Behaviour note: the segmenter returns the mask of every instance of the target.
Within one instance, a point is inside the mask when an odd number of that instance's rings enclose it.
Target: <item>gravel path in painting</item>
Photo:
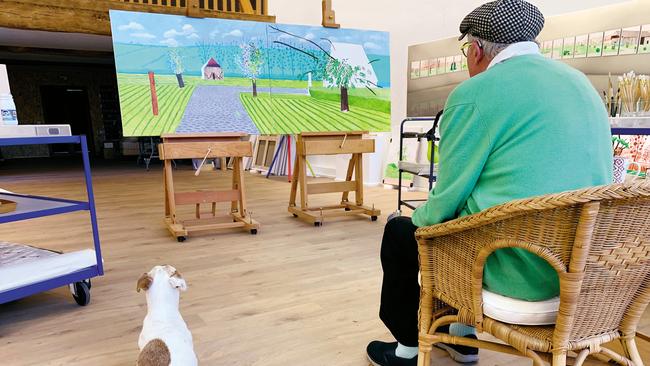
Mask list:
[[[243,132],[251,134],[259,134],[259,131],[249,116],[241,102],[239,95],[243,92],[252,92],[252,88],[248,87],[216,86],[197,86],[184,112],[181,122],[175,132]],[[292,94],[299,94],[304,95],[308,92],[304,89],[280,88],[273,88],[273,93]],[[258,93],[269,93],[269,88],[258,87]]]

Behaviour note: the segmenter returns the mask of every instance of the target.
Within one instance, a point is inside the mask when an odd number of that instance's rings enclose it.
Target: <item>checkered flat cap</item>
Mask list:
[[[491,42],[508,44],[525,41],[533,41],[541,31],[544,25],[545,20],[543,15],[536,6],[525,1],[521,0],[497,0],[491,2],[485,3],[474,10],[464,18],[460,25],[460,31],[462,35],[458,38],[461,40],[468,34]]]

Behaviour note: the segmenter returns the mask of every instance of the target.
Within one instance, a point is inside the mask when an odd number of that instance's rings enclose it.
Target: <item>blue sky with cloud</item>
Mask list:
[[[306,40],[311,40],[321,44],[331,42],[351,43],[362,45],[368,54],[389,56],[389,34],[385,32],[348,29],[333,29],[320,27],[253,22],[207,18],[193,18],[171,15],[118,11],[110,11],[113,42],[120,43],[177,47],[192,46],[199,42],[232,43],[240,43],[252,41],[265,42],[267,37],[271,41],[288,41],[293,44],[302,44],[308,48],[314,47]],[[304,38],[300,39],[269,29],[268,24]]]

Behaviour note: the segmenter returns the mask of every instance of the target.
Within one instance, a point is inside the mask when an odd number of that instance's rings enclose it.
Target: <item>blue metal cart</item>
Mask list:
[[[34,137],[16,138],[0,138],[0,147],[5,146],[44,144],[81,144],[85,182],[88,200],[87,202],[46,197],[5,193],[0,194],[0,198],[6,199],[18,202],[17,209],[12,212],[0,214],[0,224],[1,224],[78,211],[89,211],[92,230],[94,249],[96,264],[78,269],[72,272],[45,279],[19,287],[0,292],[0,304],[63,286],[69,285],[74,298],[78,305],[85,306],[90,302],[90,296],[91,278],[103,275],[103,267],[91,175],[86,137],[82,136]]]

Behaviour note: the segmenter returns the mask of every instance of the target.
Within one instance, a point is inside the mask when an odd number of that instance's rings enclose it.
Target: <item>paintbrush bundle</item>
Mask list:
[[[642,105],[640,109],[645,112],[650,112],[650,76],[646,75],[639,76],[640,82],[639,81],[640,86],[641,100]]]
[[[616,97],[616,105],[619,105],[618,99],[620,99],[620,110],[627,113],[644,112],[650,111],[650,92],[649,77],[646,75],[637,75],[632,71],[618,77],[618,87],[619,91]]]

